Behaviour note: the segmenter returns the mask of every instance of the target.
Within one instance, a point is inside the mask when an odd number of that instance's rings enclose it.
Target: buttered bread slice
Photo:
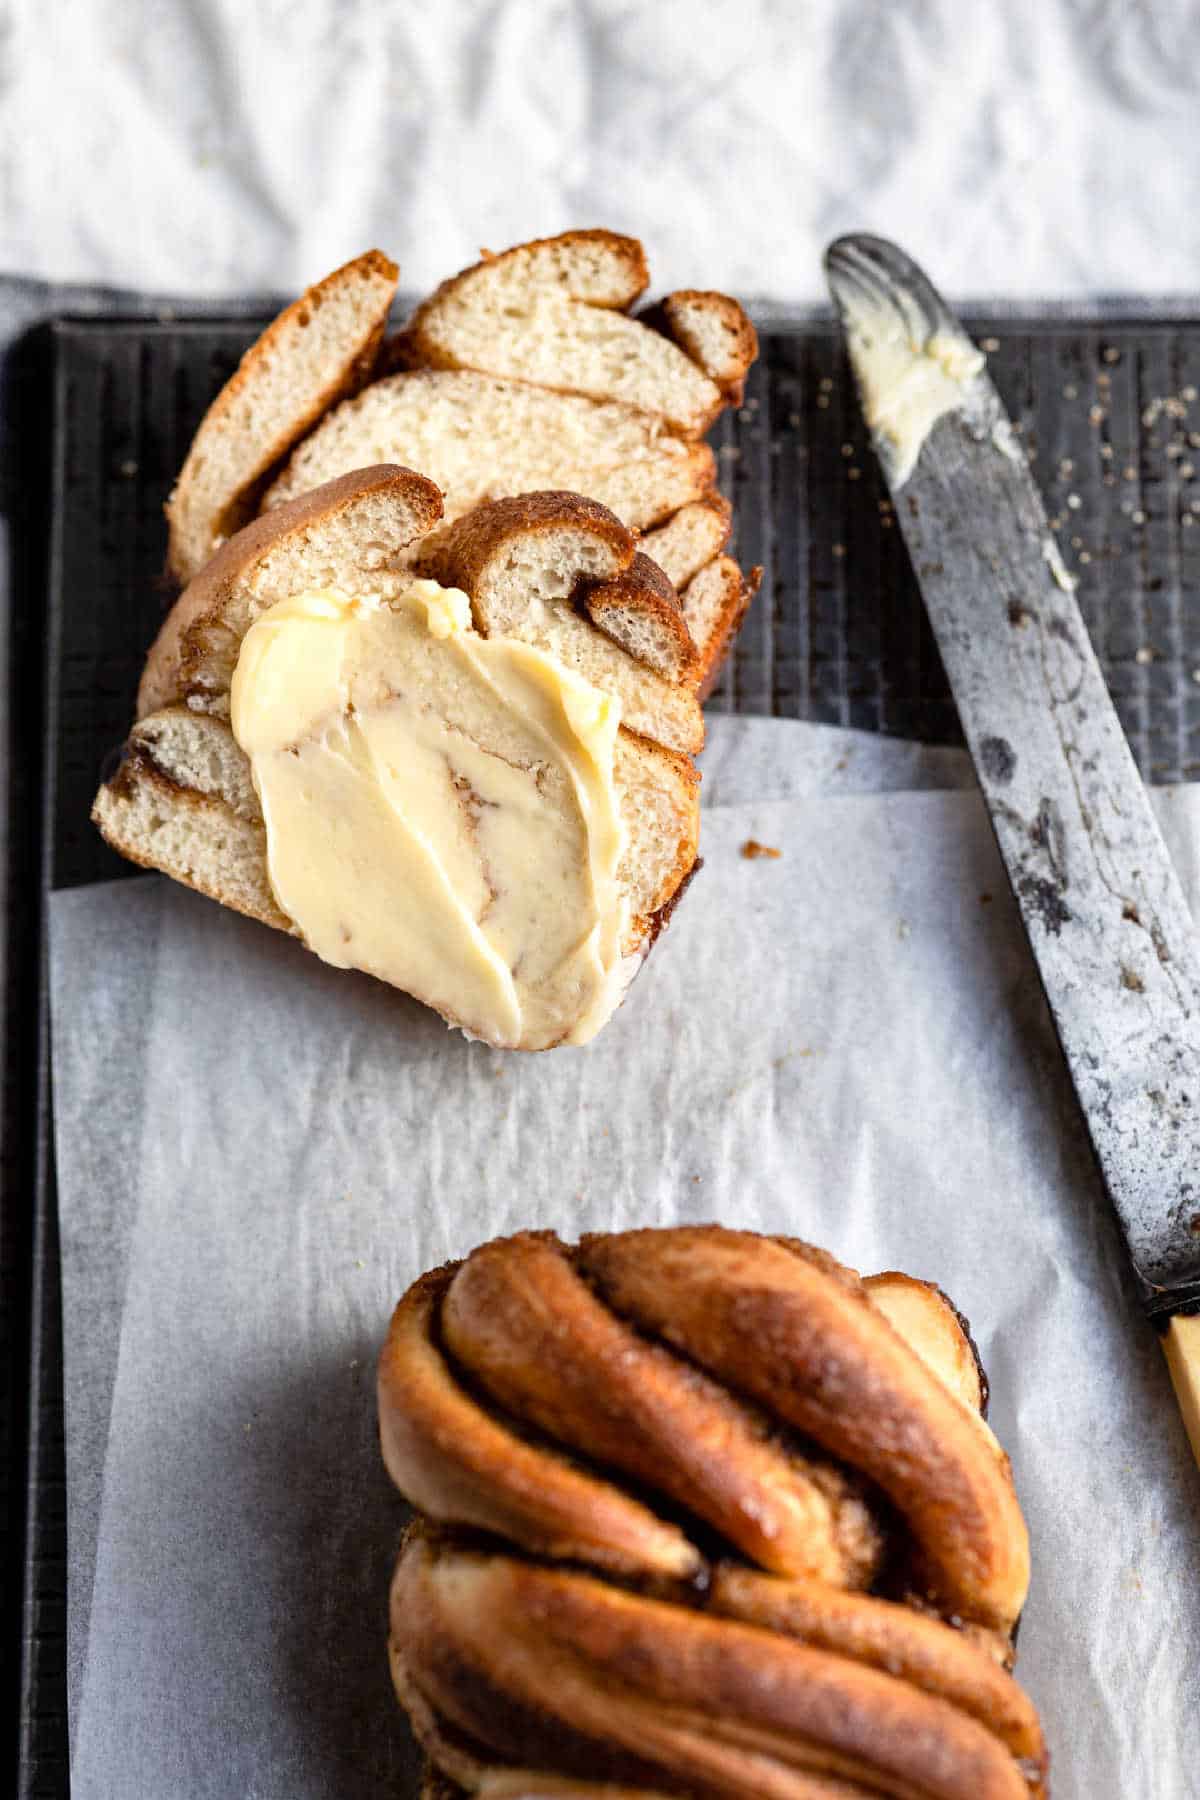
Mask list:
[[[429,479],[385,466],[356,472],[276,510],[233,537],[179,598],[148,659],[136,723],[119,768],[98,794],[93,817],[118,851],[303,940],[328,963],[361,969],[413,994],[469,1033],[502,1047],[535,1049],[588,1040],[611,1014],[696,860],[698,779],[687,752],[701,736],[696,694],[684,678],[690,641],[670,584],[639,569],[634,538],[606,509],[574,495],[547,493],[485,506],[446,532],[415,570],[412,553],[441,517],[440,493]]]

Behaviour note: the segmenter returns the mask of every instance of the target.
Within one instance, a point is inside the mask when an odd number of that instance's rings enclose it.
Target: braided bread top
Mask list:
[[[438,1771],[472,1792],[540,1795],[614,1791],[799,1796],[862,1793],[984,1797],[1044,1793],[1045,1755],[1035,1711],[1008,1673],[1010,1637],[1028,1586],[1028,1540],[1005,1456],[974,1404],[983,1397],[970,1339],[939,1291],[897,1275],[866,1282],[811,1246],[708,1226],[587,1236],[572,1250],[545,1232],[500,1239],[416,1283],[397,1308],[380,1363],[380,1436],[391,1476],[425,1516],[404,1546],[392,1590],[392,1659],[396,1684]]]

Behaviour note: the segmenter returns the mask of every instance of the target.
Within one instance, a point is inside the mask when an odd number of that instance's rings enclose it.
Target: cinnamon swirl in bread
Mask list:
[[[402,1547],[392,1586],[390,1655],[396,1688],[430,1760],[428,1795],[549,1796],[769,1795],[772,1800],[879,1794],[935,1800],[1005,1800],[1045,1794],[1047,1758],[1035,1709],[1011,1677],[1012,1633],[1028,1587],[1028,1542],[1007,1459],[981,1415],[986,1391],[966,1327],[937,1288],[894,1274],[863,1280],[806,1244],[707,1226],[595,1235],[570,1248],[546,1232],[502,1238],[419,1280],[398,1305],[379,1365],[381,1444],[390,1475],[419,1511]]]

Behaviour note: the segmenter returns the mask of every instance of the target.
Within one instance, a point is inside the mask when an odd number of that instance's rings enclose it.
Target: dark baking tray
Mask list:
[[[41,892],[134,873],[101,843],[87,817],[102,765],[127,728],[142,656],[162,614],[163,502],[195,424],[257,330],[257,321],[67,320],[56,322],[44,347],[51,460],[49,558],[30,542],[24,559],[16,706],[31,729],[28,763],[14,779],[24,806],[18,850],[41,859]],[[1164,783],[1200,776],[1200,326],[1192,323],[1007,321],[973,323],[1033,460],[1116,703],[1144,776]],[[936,742],[959,741],[958,721],[899,535],[869,452],[841,351],[826,325],[770,326],[742,408],[724,419],[714,436],[724,486],[736,502],[738,556],[764,568],[762,588],[710,708],[806,718]],[[65,1544],[59,1311],[52,1144],[49,1128],[44,933],[32,907],[20,956],[28,1018],[37,1020],[36,1053],[18,1095],[24,1110],[23,1172],[32,1200],[27,1491],[18,1793],[26,1800],[68,1792],[65,1678]]]

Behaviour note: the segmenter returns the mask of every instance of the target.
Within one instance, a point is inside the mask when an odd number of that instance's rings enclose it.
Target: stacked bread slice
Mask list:
[[[441,497],[433,482],[408,470],[387,466],[354,472],[275,509],[229,539],[179,597],[150,653],[139,693],[139,715],[118,768],[98,793],[93,817],[117,851],[266,924],[300,935],[272,885],[264,811],[248,759],[231,726],[230,692],[244,639],[255,623],[287,597],[326,589],[387,604],[414,579],[406,565],[441,519]],[[642,659],[659,654],[663,665],[677,654],[678,620],[672,620],[656,583],[639,581],[634,537],[609,511],[576,495],[546,494],[483,505],[440,536],[426,575],[470,597],[474,634],[524,643],[620,703],[625,723],[617,732],[611,767],[623,842],[616,878],[624,908],[623,980],[631,978],[696,862],[699,779],[689,754],[702,733],[695,690]],[[603,612],[619,607],[633,621],[640,657],[586,618],[589,599]],[[441,691],[436,663],[420,704],[449,716],[456,695]],[[415,996],[437,1006],[451,1022],[473,1025],[437,996],[412,986]],[[481,722],[498,746],[503,722]],[[492,869],[495,886],[522,872]],[[534,768],[530,780],[539,793],[546,785]],[[510,1047],[543,1048],[547,1043],[521,1041]]]
[[[485,500],[543,490],[571,491],[599,501],[642,537],[641,547],[677,590],[695,651],[689,677],[702,694],[710,688],[758,581],[723,553],[729,534],[729,508],[715,492],[716,466],[703,435],[726,406],[738,401],[757,348],[753,329],[735,300],[699,290],[672,294],[640,319],[630,312],[649,281],[644,252],[636,240],[600,230],[580,230],[490,256],[448,281],[420,306],[404,331],[381,347],[370,381],[366,378],[390,299],[386,258],[373,251],[307,292],[255,346],[202,425],[168,507],[172,573],[186,582],[254,504],[269,510],[354,469],[390,462],[422,471],[442,489],[447,524]],[[279,403],[289,362],[298,370],[293,417]]]
[[[183,589],[149,656],[123,761],[99,792],[93,816],[112,846],[248,915],[299,936],[328,960],[383,975],[489,1042],[527,1049],[583,1040],[608,1015],[696,864],[701,704],[756,585],[725,552],[731,520],[703,434],[726,406],[738,402],[757,343],[737,302],[700,290],[673,294],[640,318],[632,310],[649,278],[640,244],[606,231],[576,231],[490,256],[443,284],[389,343],[384,336],[399,272],[379,251],[368,252],[308,290],[259,338],[201,423],[168,504],[169,570]],[[237,686],[248,634],[260,645],[259,621],[338,619],[360,647],[366,612],[396,641],[429,603],[428,635],[454,644],[409,646],[419,696],[371,651],[363,690],[384,695],[392,744],[400,711],[423,712],[419,744],[379,761],[350,686],[343,686],[317,729],[286,716],[282,750],[304,764],[300,828],[351,830],[346,804],[403,836],[418,863],[373,872],[387,924],[348,920],[349,898],[329,899],[341,868],[306,846],[306,879],[325,904],[325,934],[283,875],[282,790],[268,802],[265,771],[238,725]],[[547,870],[496,846],[508,828],[466,773],[471,758],[506,800],[512,832],[544,829],[571,893],[596,901],[577,918],[582,946],[604,940],[600,993],[573,1018],[543,992],[498,1014],[458,1004],[454,983],[395,971],[378,944],[397,933],[392,904],[425,883],[445,901],[445,930],[460,932],[502,985],[530,968],[529,943],[496,948],[498,914],[514,918]],[[556,728],[515,721],[496,698],[507,681],[559,684]],[[458,867],[476,897],[468,902],[413,820],[434,788]],[[334,744],[339,772],[318,802],[309,772]],[[555,992],[576,994],[575,963],[562,959]],[[585,796],[595,746],[608,729],[592,799]],[[595,706],[612,727],[575,727]],[[318,662],[335,639],[312,630]],[[408,798],[387,785],[403,764]]]
[[[265,480],[296,443],[333,406],[369,378],[379,352],[398,277],[397,266],[375,249],[328,275],[284,311],[261,336],[211,406],[191,446],[167,510],[169,528],[168,567],[182,585],[202,568],[221,542],[254,516]]]

